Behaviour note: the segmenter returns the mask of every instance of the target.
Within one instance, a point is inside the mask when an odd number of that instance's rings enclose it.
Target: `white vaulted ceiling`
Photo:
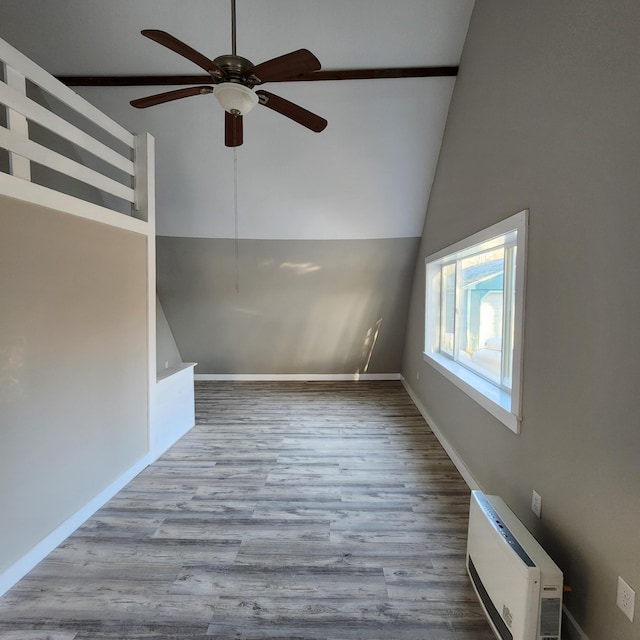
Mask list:
[[[248,239],[344,239],[420,237],[455,78],[415,78],[384,80],[277,83],[265,87],[325,117],[330,125],[318,135],[267,109],[258,107],[244,118],[244,145],[238,148],[239,235]],[[230,2],[223,0],[0,0],[0,36],[55,75],[201,74],[199,67],[140,35],[141,28],[164,29],[212,58],[230,51]],[[237,0],[238,53],[257,63],[302,47],[310,49],[326,69],[458,65],[474,0]],[[166,90],[172,87],[131,87],[123,88],[82,88],[77,91],[133,132],[148,131],[156,138],[158,234],[167,236],[229,238],[235,234],[233,210],[233,150],[224,147],[223,112],[212,95],[198,96],[142,110],[131,108],[128,100]]]

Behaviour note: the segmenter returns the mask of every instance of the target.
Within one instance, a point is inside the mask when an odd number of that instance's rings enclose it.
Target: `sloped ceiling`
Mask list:
[[[77,91],[132,132],[148,131],[156,138],[157,291],[183,360],[199,362],[198,374],[350,374],[399,372],[401,362],[411,283],[428,200],[455,78],[435,78],[277,83],[266,88],[327,118],[329,126],[318,135],[267,109],[258,107],[244,118],[244,145],[237,149],[238,191],[237,245],[234,206],[234,152],[223,144],[223,112],[213,95],[198,96],[142,110],[131,108],[128,100],[166,90],[171,87],[81,88]],[[0,36],[55,75],[200,74],[197,66],[140,35],[142,28],[164,29],[212,58],[231,51],[230,0],[0,0]],[[237,0],[237,53],[257,63],[303,47],[313,51],[325,69],[458,65],[474,0]]]
[[[329,128],[317,135],[269,110],[257,107],[245,120],[245,144],[238,149],[240,237],[270,239],[337,239],[419,237],[455,78],[407,79],[276,84],[267,88],[328,118]],[[54,75],[184,74],[201,72],[194,64],[139,35],[142,28],[163,28],[211,57],[230,52],[230,3],[226,0],[0,0],[0,35]],[[237,0],[238,52],[256,63],[302,47],[310,49],[327,69],[441,65],[458,64],[474,0]],[[156,137],[158,234],[167,236],[229,238],[234,236],[233,197],[233,151],[223,145],[223,114],[213,95],[199,96],[139,111],[129,106],[128,100],[169,88],[139,87],[131,88],[82,88],[77,91],[132,131],[148,131]]]

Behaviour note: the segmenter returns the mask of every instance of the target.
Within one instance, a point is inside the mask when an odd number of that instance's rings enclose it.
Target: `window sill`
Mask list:
[[[516,434],[520,433],[520,417],[511,412],[512,400],[510,395],[476,374],[455,362],[437,353],[423,353],[423,359],[456,386],[468,395],[508,428]]]

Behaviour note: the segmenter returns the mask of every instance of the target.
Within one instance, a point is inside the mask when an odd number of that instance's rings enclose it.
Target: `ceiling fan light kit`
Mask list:
[[[225,82],[215,86],[213,92],[218,101],[225,111],[235,116],[244,116],[258,104],[259,100],[258,95],[251,89],[238,83],[232,82]]]
[[[232,20],[232,54],[219,56],[212,60],[170,34],[159,30],[142,30],[142,35],[170,49],[204,69],[210,76],[214,88],[202,86],[170,91],[134,100],[130,104],[137,108],[144,108],[191,96],[213,93],[225,111],[225,146],[236,147],[242,145],[242,118],[258,104],[265,106],[315,132],[321,131],[328,125],[326,120],[289,101],[264,91],[254,91],[254,87],[267,82],[284,81],[319,70],[321,66],[317,58],[306,49],[300,49],[256,65],[236,54],[236,39],[235,0],[231,0]]]

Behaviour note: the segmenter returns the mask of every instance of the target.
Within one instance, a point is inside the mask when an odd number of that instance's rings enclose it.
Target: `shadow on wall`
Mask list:
[[[319,369],[321,373],[331,373],[335,367],[342,373],[366,373],[377,361],[374,356],[381,320],[375,320],[381,311],[382,304],[375,293],[369,292],[365,294],[343,294],[330,301],[326,295],[305,305],[301,302],[295,313],[288,313],[287,318],[282,320],[282,328],[272,346],[271,358],[283,368],[293,362],[306,363],[314,372]],[[375,353],[376,357],[385,355]]]
[[[286,330],[285,335],[281,337],[278,348],[273,350],[288,354],[291,350],[293,336],[298,336],[298,357],[307,360],[313,359],[319,353],[332,360],[342,357],[344,365],[348,367],[356,365],[355,374],[368,373],[382,323],[380,318],[362,334],[358,329],[366,324],[375,314],[380,305],[370,305],[371,300],[347,299],[336,309],[328,310],[322,300],[314,303],[308,317],[321,319],[319,323],[311,321],[301,325],[293,317],[285,324]],[[304,263],[282,262],[277,268],[285,270],[286,273],[301,277],[316,273],[322,269],[320,265],[309,262]],[[252,309],[234,307],[239,313],[264,317],[265,313]],[[334,343],[331,328],[340,326],[340,337],[336,344]],[[274,268],[274,260],[262,262],[262,267],[266,269]],[[359,360],[354,360],[358,345],[361,347]],[[333,344],[326,344],[330,339]]]
[[[234,239],[219,239],[158,237],[158,292],[179,349],[185,360],[199,362],[197,373],[230,374],[352,374],[399,372],[403,346],[409,292],[418,240],[406,239],[315,241],[241,240],[237,271]]]
[[[270,355],[270,362],[282,369],[292,362],[303,362],[316,369],[320,368],[324,373],[327,366],[339,366],[342,372],[361,374],[369,371],[382,324],[382,318],[378,318],[383,306],[382,296],[369,284],[365,291],[338,292],[334,294],[319,291],[318,277],[309,278],[312,274],[319,275],[323,267],[312,263],[284,263],[277,265],[266,261],[261,268],[265,270],[284,270],[285,286],[278,290],[265,290],[258,295],[252,294],[256,307],[234,307],[240,314],[261,320],[253,323],[254,329],[249,331]],[[246,292],[241,283],[239,295],[241,299]]]

